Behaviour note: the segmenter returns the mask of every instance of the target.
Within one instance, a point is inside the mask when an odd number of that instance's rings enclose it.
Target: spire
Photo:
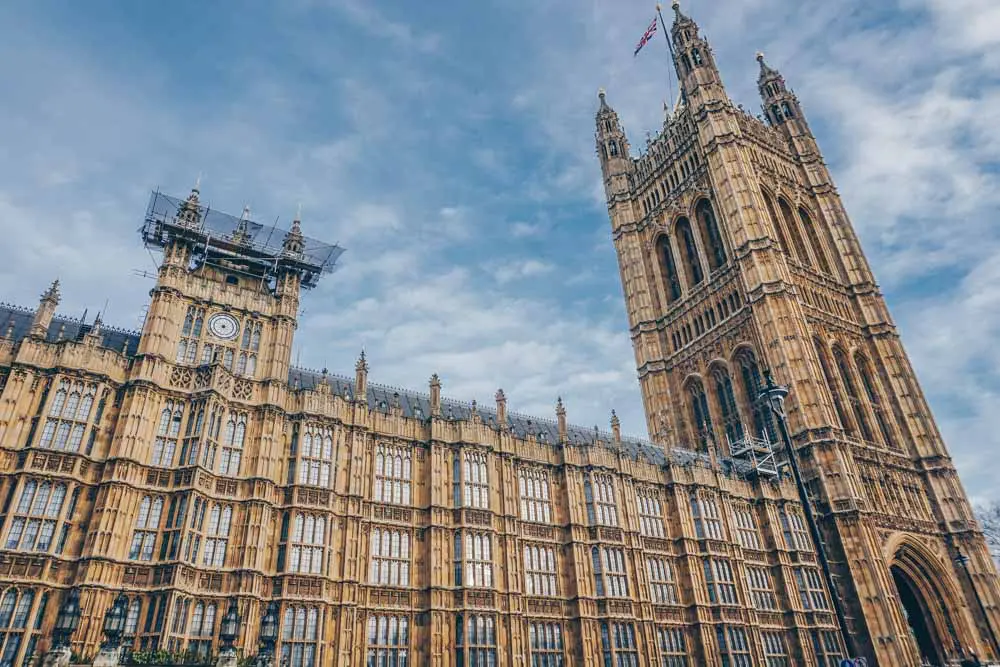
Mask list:
[[[598,95],[600,103],[599,112],[612,111],[612,110],[607,103],[606,98],[606,90],[602,87],[598,89]]]
[[[301,203],[300,203],[290,229],[286,234],[282,246],[283,250],[288,253],[301,253],[304,247],[304,241],[301,229]]]
[[[57,278],[41,296],[38,307],[35,312],[32,322],[30,332],[30,336],[38,338],[45,338],[55,313],[55,310],[60,301],[60,282]]]
[[[765,114],[772,126],[784,128],[794,136],[811,135],[804,119],[798,99],[793,92],[788,89],[784,78],[779,71],[766,64],[763,52],[757,52],[756,59],[760,66],[760,72],[757,83]],[[797,121],[793,123],[787,122],[793,120]]]
[[[567,438],[567,422],[566,411],[563,403],[561,397],[557,397],[556,411],[559,437],[561,442],[565,442]]]
[[[186,200],[181,203],[178,209],[178,219],[180,223],[188,227],[198,227],[201,221],[200,206],[200,182],[201,176],[200,173]]]
[[[245,205],[237,226],[233,234],[233,240],[238,243],[243,244],[249,244],[251,240],[250,236],[248,223],[250,222],[250,209],[249,205]]]
[[[499,428],[504,429],[507,425],[507,402],[506,397],[502,388],[497,390],[495,395],[497,419]]]
[[[611,428],[616,445],[621,442],[621,436],[620,421],[614,409],[611,411],[610,424]]]
[[[356,372],[354,392],[356,400],[363,403],[367,402],[367,379],[369,367],[367,362],[365,353],[363,347],[355,368]]]
[[[758,83],[770,77],[776,77],[780,78],[780,73],[769,66],[765,61],[765,54],[759,50],[756,54],[756,59],[760,66],[760,73],[758,79]]]
[[[441,413],[441,383],[438,375],[435,372],[431,377],[429,382],[430,394],[430,409],[432,417],[439,417]]]

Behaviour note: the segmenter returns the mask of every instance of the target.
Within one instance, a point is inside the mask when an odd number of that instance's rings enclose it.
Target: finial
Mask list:
[[[655,7],[658,13],[659,12],[660,12],[662,8],[661,4],[660,3],[656,3]]]
[[[756,54],[756,60],[759,62],[763,63],[765,56],[765,54],[761,51],[757,51]]]
[[[603,99],[606,95],[606,91],[605,88],[601,87],[598,90],[598,97]]]
[[[556,410],[557,414],[565,414],[565,408],[561,397],[557,397]]]
[[[196,182],[192,190],[193,193],[199,193],[200,195],[200,182],[202,177],[202,173],[200,171],[197,177]]]
[[[368,366],[366,356],[364,348],[362,348],[360,355],[356,364],[356,371],[360,372],[368,370]]]
[[[60,295],[59,286],[60,288],[60,282],[58,278],[53,281],[53,282],[46,292],[42,296],[42,300],[49,299],[53,299],[58,302]]]
[[[610,422],[613,427],[619,424],[620,422],[615,410],[613,408],[611,411],[611,418]]]
[[[680,6],[679,0],[673,0],[671,7],[679,14]]]
[[[244,206],[244,208],[241,217],[242,220],[249,220],[251,211],[249,206],[248,204]]]
[[[441,384],[440,379],[437,373],[433,373],[431,377],[430,382],[431,386],[435,386],[440,387]]]
[[[502,388],[499,388],[496,393],[495,395],[495,399],[497,402],[501,402],[506,400],[505,394]]]
[[[297,206],[297,210],[295,218],[295,221],[301,221],[301,214],[302,206],[301,202],[298,202]]]

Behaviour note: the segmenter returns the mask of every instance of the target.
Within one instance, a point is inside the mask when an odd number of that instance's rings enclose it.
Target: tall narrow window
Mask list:
[[[320,620],[320,615],[318,609],[314,607],[289,606],[285,609],[284,614],[281,641],[281,664],[290,667],[316,667],[318,663],[318,640]]]
[[[727,625],[716,625],[716,637],[719,649],[719,653],[724,667],[752,667],[753,663],[746,631],[743,627]]]
[[[215,504],[210,510],[208,528],[205,541],[205,547],[203,559],[203,565],[219,568],[224,566],[232,519],[232,506]]]
[[[549,480],[547,472],[539,468],[521,468],[518,472],[518,482],[520,499],[521,519],[525,521],[540,523],[552,523],[552,507],[549,488]]]
[[[13,511],[4,545],[5,549],[29,552],[33,551],[46,552],[51,549],[57,523],[60,516],[67,489],[65,484],[53,484],[48,481],[27,480],[22,489],[18,503]]]
[[[523,548],[525,575],[525,592],[529,595],[551,597],[557,595],[557,572],[555,550],[552,546],[531,544],[525,544]]]
[[[692,492],[689,498],[691,511],[694,522],[696,538],[701,539],[721,540],[725,538],[717,499],[713,496],[700,494]]]
[[[763,646],[766,667],[788,667],[790,663],[783,633],[774,631],[763,631],[761,634],[761,642]]]
[[[770,573],[766,568],[761,567],[747,566],[746,573],[747,587],[754,606],[757,610],[772,611],[777,610],[777,603]]]
[[[463,493],[463,503],[464,507],[483,509],[489,509],[489,490],[486,453],[471,451],[465,451],[462,455],[464,462],[462,471]]]
[[[702,238],[708,255],[710,269],[714,271],[726,263],[726,254],[716,217],[711,204],[708,200],[702,199],[696,207],[696,214],[702,234]]]
[[[368,632],[367,665],[373,667],[391,666],[396,667],[409,667],[409,618],[405,616],[398,616],[374,615],[369,617]]]
[[[98,385],[94,383],[72,382],[64,379],[60,381],[59,386],[50,404],[48,418],[43,428],[38,447],[73,452],[79,452],[86,427],[89,421]]]
[[[43,592],[35,616],[31,619],[31,612],[37,592],[29,588],[6,588],[0,595],[0,665],[17,665],[26,664],[26,657],[35,655],[35,647],[40,635],[49,594]],[[20,652],[21,658],[17,659]]]
[[[468,587],[485,588],[492,588],[494,584],[493,574],[492,545],[491,535],[487,533],[471,531],[465,531],[464,536],[464,549],[462,553],[462,558],[464,570],[464,585]]]
[[[194,606],[188,630],[188,634],[191,638],[188,643],[187,650],[203,658],[210,655],[215,632],[217,611],[217,604],[211,603],[197,602]]]
[[[759,398],[762,385],[759,369],[754,355],[751,351],[744,349],[739,356],[738,363],[748,410],[752,416],[755,438],[767,438],[772,444],[778,441],[769,405],[766,401]]]
[[[299,479],[300,484],[329,488],[331,481],[331,473],[333,462],[333,431],[330,427],[313,424],[308,424],[301,436],[300,450]]]
[[[723,425],[727,439],[727,443],[730,447],[734,444],[743,440],[743,429],[736,403],[731,379],[728,372],[718,367],[713,373],[713,379],[715,386],[716,396],[721,413]]]
[[[831,368],[825,345],[820,339],[814,338],[814,344],[819,360],[822,372],[827,385],[830,391],[839,422],[842,428],[850,435],[854,435],[855,433],[852,422],[848,418],[846,414],[837,380],[831,372]]]
[[[678,605],[677,588],[671,559],[657,556],[647,556],[647,567],[652,593],[653,602],[659,604]]]
[[[708,558],[703,561],[704,572],[709,600],[713,604],[733,605],[737,604],[736,586],[731,563],[727,559],[715,558]]]
[[[244,325],[240,346],[240,351],[237,363],[236,374],[251,377],[255,375],[257,363],[257,353],[259,348],[262,325],[259,321],[249,320]]]
[[[685,266],[690,287],[700,284],[704,277],[696,245],[688,218],[681,218],[676,225],[677,235],[685,262]]]
[[[758,550],[762,549],[762,542],[752,507],[748,504],[742,503],[733,506],[733,522],[736,528],[736,534],[737,540],[743,548],[748,549]]]
[[[309,574],[324,574],[324,557],[327,521],[325,517],[308,514],[295,514],[293,523],[289,558],[288,571]]]
[[[562,627],[560,623],[544,622],[530,622],[528,627],[529,631],[529,647],[531,660],[530,667],[564,667],[564,649]]]
[[[688,667],[687,649],[684,628],[664,626],[657,629],[657,646],[661,659],[661,667]]]
[[[140,502],[139,508],[129,554],[129,559],[148,561],[152,560],[163,507],[163,498],[156,496],[144,496]]]
[[[790,206],[783,198],[778,198],[778,204],[779,208],[794,248],[796,258],[803,264],[811,267],[812,263],[800,232],[799,224],[795,219]]]
[[[585,497],[587,504],[588,518],[590,525],[618,526],[618,516],[615,501],[613,479],[610,475],[599,473],[591,473],[585,481]]]
[[[808,533],[802,517],[798,510],[783,506],[779,511],[779,515],[786,544],[789,550],[809,551],[810,547],[810,543]]]
[[[647,537],[660,538],[666,538],[666,533],[661,502],[658,492],[654,487],[639,487],[637,491],[637,501],[639,512],[641,534]]]
[[[247,414],[231,412],[227,422],[220,462],[220,475],[239,476],[247,425]]]
[[[675,301],[681,297],[681,286],[669,238],[665,235],[660,237],[657,243],[657,249],[666,286],[667,297],[669,302]]]
[[[618,548],[604,547],[603,548],[595,546],[592,550],[592,558],[595,571],[595,585],[598,597],[628,597],[628,582],[623,549]]]
[[[766,206],[771,223],[777,235],[779,244],[781,249],[785,254],[790,256],[790,248],[784,232],[782,223],[777,217],[772,199],[763,189],[761,193]]]
[[[699,445],[702,449],[706,449],[711,432],[712,426],[707,397],[703,385],[699,379],[688,383],[688,393],[691,409],[693,423]]]
[[[820,575],[817,569],[812,567],[797,567],[793,570],[800,597],[802,607],[807,610],[828,610],[830,607]]]
[[[602,621],[600,626],[602,650],[605,667],[637,667],[639,663],[639,653],[635,630],[633,623],[610,623]]]
[[[838,347],[833,347],[834,360],[840,373],[856,421],[860,429],[862,438],[869,442],[873,441],[873,434],[855,385],[853,375],[844,352]]]
[[[377,446],[375,461],[375,473],[374,500],[378,502],[402,505],[411,505],[411,453],[409,448],[382,443]]]
[[[861,353],[856,353],[855,360],[859,375],[871,408],[874,414],[885,445],[892,448],[898,448],[881,400],[881,396],[875,379],[872,375],[868,361]]]
[[[798,212],[800,219],[805,230],[814,254],[821,270],[828,275],[832,275],[830,265],[816,229],[809,214],[803,207],[799,207]]]
[[[497,665],[497,641],[495,621],[491,615],[470,615],[466,618],[459,614],[456,619],[457,656],[456,665],[460,667],[492,667]]]
[[[202,333],[205,313],[204,309],[189,306],[182,327],[181,336],[175,361],[179,364],[193,364],[197,358],[198,346]]]
[[[177,443],[183,418],[183,403],[179,401],[168,400],[161,412],[151,460],[151,464],[155,466],[169,466],[173,464]]]
[[[839,667],[844,655],[838,632],[831,630],[812,630],[811,634],[814,651],[817,660],[817,664],[821,667]]]
[[[405,587],[410,585],[409,573],[410,569],[410,535],[409,531],[373,528],[371,539],[371,553],[369,582],[373,584]]]

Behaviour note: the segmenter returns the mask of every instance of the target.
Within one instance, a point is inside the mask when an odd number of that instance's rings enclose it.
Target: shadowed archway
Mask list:
[[[922,660],[929,660],[932,665],[945,665],[945,659],[942,653],[941,642],[935,631],[930,610],[919,589],[905,572],[898,566],[893,565],[890,569],[911,635],[916,643]]]

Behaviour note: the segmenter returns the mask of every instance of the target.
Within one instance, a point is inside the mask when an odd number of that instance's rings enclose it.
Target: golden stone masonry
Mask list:
[[[262,616],[277,612],[276,663],[296,667],[521,666],[766,667],[839,664],[846,653],[834,603],[839,600],[854,650],[879,666],[957,665],[962,658],[999,659],[1000,585],[978,525],[799,102],[759,54],[764,120],[750,115],[727,98],[710,46],[678,8],[670,34],[682,95],[637,159],[602,90],[596,120],[596,139],[651,443],[624,438],[613,412],[609,432],[572,426],[560,400],[553,420],[516,415],[501,390],[490,407],[445,399],[437,375],[423,393],[370,384],[364,354],[350,378],[290,366],[299,300],[331,268],[341,249],[305,238],[298,220],[282,232],[204,208],[197,186],[184,201],[153,193],[141,235],[163,255],[141,334],[56,316],[61,286],[52,284],[34,311],[0,305],[0,665],[40,664],[69,591],[78,591],[82,618],[69,646],[81,658],[97,655],[105,613],[122,591],[126,599],[122,662],[154,650],[209,657],[220,652],[222,617],[234,602],[241,618],[235,644],[244,657],[258,654]],[[788,388],[788,425],[836,586],[831,592],[781,445],[779,422],[760,394],[766,370]]]

